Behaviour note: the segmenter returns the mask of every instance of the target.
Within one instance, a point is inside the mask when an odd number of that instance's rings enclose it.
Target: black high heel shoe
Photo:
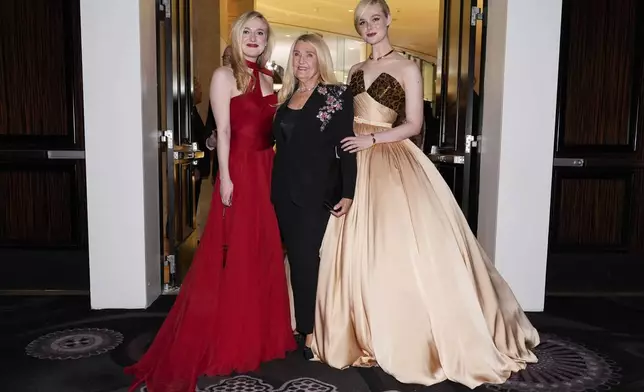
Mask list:
[[[310,360],[314,358],[314,356],[311,348],[307,346],[306,345],[306,335],[299,333],[295,333],[294,335],[297,345],[302,351],[303,356],[306,361]]]
[[[298,348],[301,348],[305,346],[305,336],[302,335],[298,333],[293,335],[296,342]]]
[[[302,350],[304,359],[308,361],[313,359],[314,357],[313,353],[311,348],[305,345]]]

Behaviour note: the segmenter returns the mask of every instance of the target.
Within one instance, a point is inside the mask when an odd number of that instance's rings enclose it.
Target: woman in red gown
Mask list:
[[[145,383],[149,392],[194,392],[200,375],[214,376],[255,370],[263,362],[283,357],[296,346],[291,328],[288,297],[280,235],[270,196],[271,175],[274,153],[272,148],[271,125],[277,101],[273,89],[271,73],[257,65],[265,64],[271,53],[270,28],[265,18],[257,12],[247,12],[234,23],[231,34],[233,57],[231,67],[221,67],[214,71],[210,94],[217,125],[217,152],[219,164],[219,175],[215,189],[220,189],[220,197],[213,197],[210,212],[198,250],[175,303],[151,346],[139,362],[124,370],[136,377],[130,391]]]

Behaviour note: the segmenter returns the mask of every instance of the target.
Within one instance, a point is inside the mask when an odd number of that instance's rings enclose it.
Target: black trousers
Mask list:
[[[195,181],[195,210],[198,205],[201,189],[203,178],[201,178]]]
[[[330,215],[329,211],[322,206],[299,206],[288,200],[275,203],[275,208],[279,226],[286,249],[290,266],[291,282],[293,292],[296,323],[298,332],[305,335],[313,332],[315,317],[315,307],[318,278],[318,272],[320,261],[319,252]]]

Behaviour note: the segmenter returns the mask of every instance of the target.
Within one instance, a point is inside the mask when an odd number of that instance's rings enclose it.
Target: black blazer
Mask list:
[[[274,203],[289,200],[300,206],[322,205],[326,202],[335,203],[341,198],[353,199],[355,189],[357,170],[356,155],[342,151],[340,143],[345,137],[354,136],[353,127],[354,110],[352,95],[346,85],[322,85],[315,89],[297,117],[297,122],[288,141],[285,140],[282,133],[281,120],[289,100],[278,108],[273,124],[273,133],[276,144],[276,153],[273,169],[271,191],[271,199]]]

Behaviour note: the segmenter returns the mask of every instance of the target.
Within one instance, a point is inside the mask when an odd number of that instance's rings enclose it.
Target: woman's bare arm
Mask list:
[[[421,72],[416,64],[409,62],[404,68],[402,74],[403,79],[402,82],[405,92],[405,110],[406,118],[404,123],[390,130],[376,134],[376,143],[382,143],[397,142],[418,135],[421,131],[424,119],[423,108],[423,86]]]
[[[223,180],[230,180],[229,165],[230,135],[231,130],[230,125],[230,103],[235,85],[235,80],[231,70],[227,67],[221,67],[214,71],[210,87],[210,101],[217,126],[217,155],[219,166],[219,177]]]
[[[419,68],[415,63],[405,60],[402,64],[402,80],[401,84],[405,91],[405,111],[406,117],[404,123],[392,129],[384,130],[373,135],[363,135],[348,137],[342,140],[342,149],[351,153],[355,153],[371,147],[376,143],[386,143],[395,142],[407,139],[420,133],[424,121],[423,106],[423,90],[422,77]]]

